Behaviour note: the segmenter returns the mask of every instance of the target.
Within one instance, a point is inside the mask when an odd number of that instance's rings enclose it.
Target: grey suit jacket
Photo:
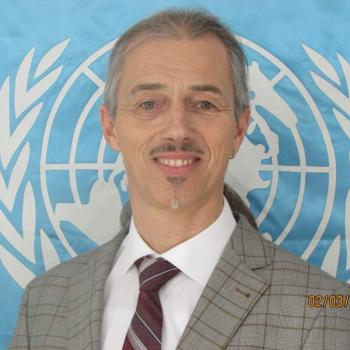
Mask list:
[[[318,349],[341,350],[350,349],[350,306],[344,305],[350,293],[350,286],[338,281],[279,248],[259,235],[244,216],[240,215],[238,223],[222,255],[199,300],[177,347],[178,350],[193,350],[239,349],[243,350],[264,349],[273,350]],[[93,251],[80,256],[58,266],[32,281],[26,289],[21,307],[20,316],[10,350],[37,349],[101,350],[101,324],[104,305],[104,285],[111,268],[116,252],[128,230],[124,228],[115,239]],[[319,295],[314,301],[320,300],[325,307],[312,307],[307,305],[307,296]],[[338,307],[329,307],[329,301],[336,298],[326,299],[333,295],[340,295],[343,305],[338,301]]]

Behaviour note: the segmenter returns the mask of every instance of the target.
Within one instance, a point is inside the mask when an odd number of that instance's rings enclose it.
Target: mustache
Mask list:
[[[201,148],[197,146],[191,141],[187,142],[184,142],[180,144],[170,143],[172,142],[163,143],[150,150],[149,155],[149,156],[153,156],[158,155],[164,153],[181,151],[182,152],[188,152],[200,154],[204,154],[204,152]]]

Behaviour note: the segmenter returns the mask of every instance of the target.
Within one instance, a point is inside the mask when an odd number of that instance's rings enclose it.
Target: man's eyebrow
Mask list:
[[[222,95],[222,92],[217,86],[209,84],[200,84],[198,85],[192,85],[190,89],[193,91],[204,92],[212,92],[219,95]]]
[[[167,87],[165,85],[158,83],[145,83],[143,84],[139,84],[133,87],[131,91],[132,96],[138,92],[148,90],[163,90]]]

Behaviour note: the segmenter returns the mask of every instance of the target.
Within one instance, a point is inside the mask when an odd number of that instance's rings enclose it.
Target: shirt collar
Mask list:
[[[190,239],[185,241],[163,253],[159,254],[152,250],[144,241],[139,234],[132,218],[130,226],[129,233],[124,240],[120,248],[121,251],[118,259],[118,263],[123,273],[126,273],[133,265],[137,259],[146,255],[152,255],[156,257],[162,257],[170,262],[190,278],[205,286],[219,259],[236,225],[237,224],[227,201],[224,197],[224,204],[220,215],[214,222],[205,229]]]

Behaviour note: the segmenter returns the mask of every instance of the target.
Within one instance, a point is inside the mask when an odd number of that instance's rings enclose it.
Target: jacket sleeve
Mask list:
[[[350,289],[347,285],[335,291],[335,293],[331,296],[340,296],[338,303],[335,305],[323,298],[322,301],[325,307],[321,307],[316,317],[304,343],[303,350],[314,350],[318,349],[331,350],[349,350],[350,346]]]
[[[30,349],[29,333],[28,328],[28,311],[29,289],[28,285],[24,292],[24,293],[20,307],[20,311],[19,315],[13,336],[12,342],[8,350],[21,350]]]

